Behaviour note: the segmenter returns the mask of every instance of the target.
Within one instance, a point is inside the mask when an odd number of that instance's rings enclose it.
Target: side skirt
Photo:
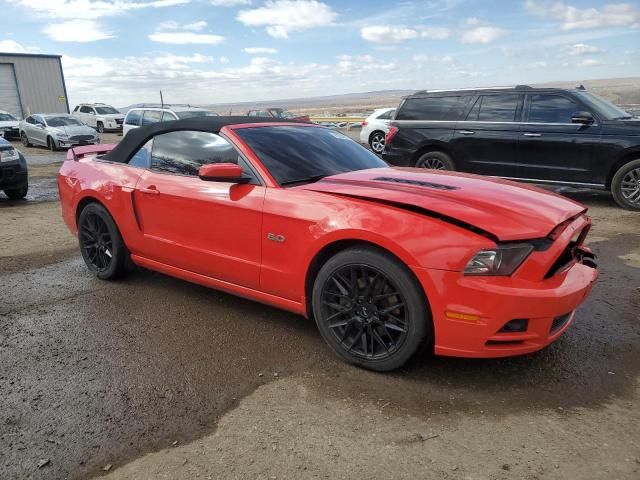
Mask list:
[[[131,258],[135,264],[170,276],[235,295],[296,313],[301,315],[306,316],[306,309],[304,304],[249,288],[178,268],[136,255],[131,255]]]

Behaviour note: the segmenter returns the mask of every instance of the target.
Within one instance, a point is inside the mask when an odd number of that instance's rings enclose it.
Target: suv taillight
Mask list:
[[[388,145],[392,140],[397,133],[399,128],[392,126],[391,125],[385,135],[385,144]]]

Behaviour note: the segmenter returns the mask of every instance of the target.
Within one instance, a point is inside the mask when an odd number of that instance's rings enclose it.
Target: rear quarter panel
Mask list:
[[[124,164],[101,161],[95,161],[91,155],[78,160],[66,160],[61,167],[58,174],[58,183],[63,219],[72,233],[77,234],[77,217],[79,204],[85,200],[91,199],[100,202],[111,214],[119,228],[125,242],[133,253],[141,238],[138,230],[134,212],[132,206],[132,193],[142,170]]]

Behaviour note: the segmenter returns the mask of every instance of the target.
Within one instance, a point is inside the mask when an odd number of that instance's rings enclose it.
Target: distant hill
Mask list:
[[[386,90],[336,95],[268,101],[236,102],[202,105],[198,105],[224,115],[232,114],[237,115],[243,115],[249,110],[270,107],[284,108],[294,112],[315,115],[334,115],[338,113],[350,114],[348,113],[361,114],[383,107],[397,106],[403,97],[412,93],[417,90]],[[549,82],[542,84],[532,84],[532,86],[552,86],[564,88],[571,88],[583,84],[586,89],[604,97],[619,105],[640,104],[640,77],[600,79],[577,81],[563,81]],[[124,112],[134,106],[129,106],[119,109]]]

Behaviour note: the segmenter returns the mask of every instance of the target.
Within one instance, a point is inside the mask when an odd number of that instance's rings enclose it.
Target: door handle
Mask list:
[[[471,135],[475,134],[475,131],[465,130],[460,130],[459,133],[465,135]]]
[[[140,193],[155,195],[159,195],[161,193],[160,192],[155,185],[151,185],[147,188],[141,188],[139,189]]]
[[[523,135],[527,137],[540,137],[543,136],[539,133],[524,133]]]

